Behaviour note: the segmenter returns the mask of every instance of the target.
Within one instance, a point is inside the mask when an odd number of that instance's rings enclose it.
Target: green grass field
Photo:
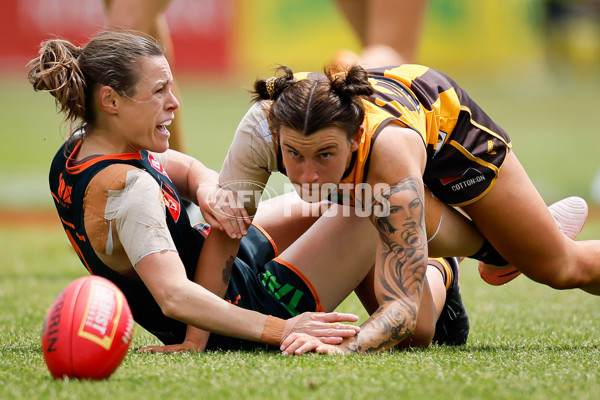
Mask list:
[[[86,274],[57,223],[15,224],[0,220],[0,310],[0,398],[15,399],[147,398],[268,399],[428,398],[433,399],[597,399],[600,392],[600,324],[598,320],[599,298],[577,291],[556,291],[521,278],[502,288],[487,286],[477,275],[475,262],[464,262],[461,273],[463,295],[471,320],[471,334],[467,345],[456,349],[441,347],[379,355],[282,357],[276,352],[220,352],[195,355],[140,355],[134,349],[157,342],[138,326],[132,348],[122,365],[107,382],[53,381],[45,366],[39,345],[44,314],[57,294],[71,281]],[[487,80],[471,76],[458,79],[486,111],[512,135],[515,151],[548,203],[572,194],[588,198],[591,181],[600,165],[597,154],[599,146],[597,82],[559,81],[533,74],[516,79],[507,71],[506,78]],[[55,113],[52,97],[45,93],[35,94],[22,80],[16,83],[3,82],[0,94],[0,117],[3,121],[2,140],[5,150],[0,160],[0,212],[0,217],[28,208],[50,210],[51,204],[46,181],[47,166],[61,141],[60,120]],[[183,83],[182,110],[189,152],[218,170],[236,126],[249,104],[241,83],[208,84],[192,81]],[[600,216],[594,211],[580,238],[600,238]],[[339,309],[365,316],[357,300],[352,296]]]

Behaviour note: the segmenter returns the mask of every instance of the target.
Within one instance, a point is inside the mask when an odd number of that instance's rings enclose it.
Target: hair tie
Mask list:
[[[275,82],[277,78],[275,77],[271,77],[266,80],[266,89],[270,99],[272,99],[275,91]]]

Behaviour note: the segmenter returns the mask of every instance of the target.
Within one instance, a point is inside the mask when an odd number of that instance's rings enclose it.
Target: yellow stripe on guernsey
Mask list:
[[[461,105],[457,94],[452,86],[448,83],[449,89],[437,95],[437,99],[431,104],[431,110],[422,110],[425,116],[424,121],[412,113],[410,113],[413,118],[406,117],[412,121],[405,121],[401,118],[408,126],[418,131],[424,139],[427,145],[437,147],[437,144],[440,131],[449,134],[445,141],[447,142],[450,134],[453,130],[455,126]],[[428,67],[419,65],[413,65],[407,64],[396,68],[385,70],[384,75],[385,76],[400,82],[409,89],[413,86],[413,82],[427,73],[435,73],[435,72]],[[440,76],[437,74],[440,79],[445,79]],[[405,110],[401,110],[404,116]],[[425,127],[421,124],[425,121]]]

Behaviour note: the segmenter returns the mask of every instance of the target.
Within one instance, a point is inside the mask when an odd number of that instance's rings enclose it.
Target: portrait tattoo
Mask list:
[[[427,262],[427,239],[425,230],[424,205],[424,188],[421,178],[410,177],[390,186],[381,196],[389,202],[389,214],[382,216],[371,216],[372,220],[379,232],[380,242],[375,271],[375,285],[381,296],[382,305],[362,327],[359,343],[353,345],[363,349],[368,348],[375,351],[390,348],[410,335],[409,325],[416,323],[417,313],[424,281]]]

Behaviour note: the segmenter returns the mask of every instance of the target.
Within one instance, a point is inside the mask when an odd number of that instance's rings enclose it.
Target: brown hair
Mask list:
[[[94,94],[101,86],[109,86],[123,96],[134,94],[136,84],[139,78],[137,70],[139,59],[143,57],[163,56],[163,52],[151,38],[141,36],[137,33],[124,31],[104,31],[95,36],[83,47],[79,47],[66,40],[53,39],[42,42],[38,57],[30,61],[26,66],[30,68],[27,78],[36,91],[42,90],[50,92],[55,98],[59,112],[65,113],[65,119],[71,122],[81,121],[80,127],[88,125],[93,126],[96,120],[94,109]]]
[[[278,134],[281,125],[287,126],[302,133],[307,136],[321,129],[333,126],[339,127],[347,133],[348,139],[352,138],[358,131],[364,119],[364,108],[360,97],[373,94],[374,90],[368,80],[367,72],[361,67],[356,65],[343,73],[333,73],[340,69],[334,66],[326,67],[324,76],[315,74],[316,78],[308,77],[304,79],[297,80],[289,67],[279,66],[275,77],[264,80],[255,80],[253,95],[253,101],[273,99],[269,114],[270,128],[274,134]]]

